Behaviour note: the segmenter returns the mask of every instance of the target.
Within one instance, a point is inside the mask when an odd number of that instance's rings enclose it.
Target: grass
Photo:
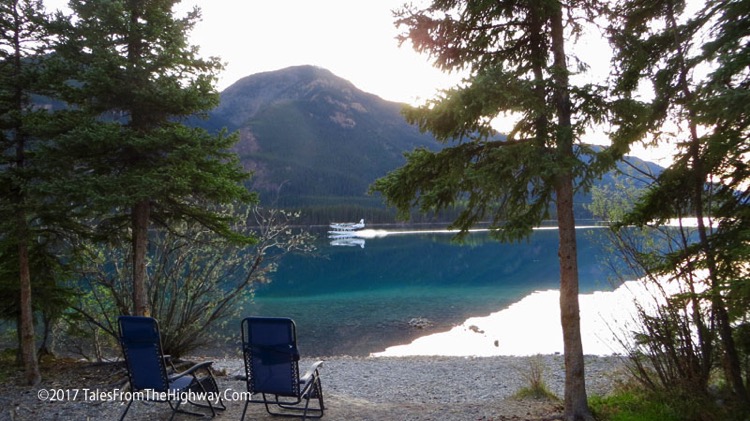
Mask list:
[[[624,390],[604,397],[594,396],[589,399],[589,404],[597,419],[605,421],[682,421],[683,419],[666,401],[650,397],[641,392],[632,390]]]
[[[723,390],[719,387],[715,388],[712,393],[707,394],[694,390],[685,390],[678,387],[657,390],[647,389],[636,381],[621,383],[614,392],[606,396],[590,396],[588,403],[597,420],[602,421],[749,421],[748,412],[731,394],[729,390]]]
[[[521,376],[525,379],[528,384],[528,386],[522,388],[515,393],[514,396],[519,399],[537,399],[554,400],[556,401],[560,399],[550,391],[543,378],[544,370],[544,363],[540,355],[529,359],[529,364],[526,370],[519,370]]]

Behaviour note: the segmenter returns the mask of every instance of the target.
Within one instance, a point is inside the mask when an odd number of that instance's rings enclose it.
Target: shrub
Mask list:
[[[528,359],[528,365],[527,370],[519,369],[519,375],[527,382],[528,386],[522,388],[514,394],[518,398],[547,399],[552,400],[560,400],[549,389],[543,377],[544,373],[544,362],[541,356],[537,355]]]
[[[279,260],[289,252],[312,252],[312,236],[304,231],[291,229],[291,223],[297,216],[278,210],[252,208],[240,216],[236,232],[254,236],[258,241],[252,246],[236,243],[195,225],[185,225],[169,231],[154,232],[148,258],[147,292],[152,315],[159,321],[164,352],[178,357],[210,343],[221,341],[221,326],[237,314],[238,303],[252,299],[256,284],[269,282],[269,274],[275,271]],[[129,282],[128,247],[94,247],[90,267],[85,270],[77,285],[81,292],[79,301],[68,314],[69,331],[85,337],[79,333],[99,330],[115,338],[118,334],[116,320],[119,315],[128,314],[132,306],[132,287]],[[100,360],[102,338],[89,332],[91,343],[86,347],[78,343],[75,350],[81,353],[87,349]]]

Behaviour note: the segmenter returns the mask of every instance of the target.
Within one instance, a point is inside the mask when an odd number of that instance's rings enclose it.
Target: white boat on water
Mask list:
[[[350,222],[342,223],[331,223],[330,226],[333,232],[349,232],[362,229],[366,226],[363,218],[357,223]]]

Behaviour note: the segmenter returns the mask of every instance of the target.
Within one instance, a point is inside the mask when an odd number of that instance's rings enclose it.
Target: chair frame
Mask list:
[[[189,411],[179,408],[184,401],[198,407],[211,409],[211,417],[216,417],[216,410],[227,410],[221,396],[218,392],[218,386],[211,370],[212,361],[208,361],[196,364],[186,370],[178,372],[170,356],[163,353],[158,322],[151,317],[133,316],[120,316],[118,320],[119,338],[127,371],[131,392],[149,391],[156,392],[160,394],[167,393],[167,399],[160,399],[153,397],[156,393],[146,393],[147,400],[153,402],[167,403],[172,410],[171,421],[178,412],[203,417],[207,414]],[[150,342],[142,341],[148,345],[152,344],[160,379],[156,382],[147,382],[149,387],[138,387],[142,379],[138,379],[139,371],[136,364],[140,364],[140,360],[134,360],[129,350],[130,344],[126,336],[127,324],[139,323],[152,329],[153,338]],[[183,401],[180,397],[173,405],[173,400],[169,398],[170,394],[178,394],[178,396],[190,391],[197,393],[204,393],[206,398],[205,403],[193,402],[189,398]],[[124,419],[134,401],[135,393],[131,393],[129,401],[119,421]],[[218,406],[214,406],[209,398],[209,392],[213,392],[218,398]]]
[[[302,418],[304,420],[308,418],[322,418],[325,408],[319,371],[324,361],[315,361],[300,378],[299,373],[299,355],[296,342],[296,325],[292,319],[275,317],[247,317],[241,321],[242,336],[243,358],[245,365],[245,377],[249,399],[246,400],[241,419],[244,420],[249,403],[263,404],[270,415]],[[250,328],[250,323],[274,323],[288,328],[289,344],[279,344],[289,348],[281,352],[273,350],[277,355],[281,354],[284,359],[283,363],[289,363],[290,384],[288,390],[281,392],[277,390],[269,391],[255,385],[254,380],[256,376],[254,372],[253,351],[264,347],[253,343]],[[310,400],[318,400],[317,406],[310,407]],[[252,397],[258,393],[263,397],[257,400]],[[266,346],[266,351],[270,347]]]

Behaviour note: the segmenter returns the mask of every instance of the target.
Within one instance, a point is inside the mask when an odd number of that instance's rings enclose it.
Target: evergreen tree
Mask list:
[[[132,252],[133,313],[139,315],[148,314],[145,279],[149,225],[155,223],[165,226],[180,220],[193,221],[228,237],[241,238],[230,231],[227,220],[211,210],[211,205],[236,201],[252,202],[255,197],[242,186],[248,175],[240,168],[236,156],[228,151],[237,138],[224,133],[212,137],[205,130],[187,127],[184,120],[213,108],[219,101],[214,86],[217,72],[222,68],[217,58],[204,59],[199,57],[197,48],[188,44],[187,35],[200,16],[197,8],[180,19],[171,10],[178,0],[71,0],[72,15],[67,30],[63,31],[57,54],[70,73],[70,79],[62,93],[63,99],[89,117],[60,140],[56,154],[63,165],[75,164],[75,168],[55,189],[61,200],[85,203],[99,214],[97,230],[101,238],[114,239],[129,235]]]
[[[619,66],[618,91],[622,96],[632,96],[641,82],[648,82],[656,92],[653,100],[644,101],[638,114],[620,113],[619,118],[638,129],[632,140],[651,138],[654,143],[673,142],[679,147],[674,161],[624,222],[639,225],[685,215],[695,216],[699,241],[686,247],[657,269],[663,272],[705,269],[707,274],[707,293],[699,298],[709,304],[716,324],[728,380],[737,397],[746,406],[750,405],[750,396],[742,376],[742,365],[732,325],[748,316],[748,223],[748,133],[747,92],[750,81],[747,69],[748,46],[746,41],[750,33],[747,23],[750,18],[747,2],[707,1],[698,13],[686,11],[687,2],[681,0],[662,0],[649,2],[622,2],[616,10],[620,28],[614,38]]]
[[[0,96],[0,244],[0,274],[11,274],[17,281],[18,301],[20,351],[27,383],[33,385],[41,380],[37,359],[32,303],[32,272],[30,268],[30,252],[39,233],[40,217],[43,207],[38,198],[33,195],[34,173],[38,164],[34,159],[34,151],[39,145],[40,139],[35,135],[40,113],[44,114],[43,110],[34,109],[31,99],[41,67],[39,61],[49,50],[50,42],[46,26],[46,20],[41,2],[37,0],[1,0],[0,5]]]
[[[456,141],[455,145],[436,153],[421,148],[408,154],[405,166],[376,181],[372,190],[383,193],[388,203],[397,207],[403,217],[415,206],[424,213],[449,209],[456,203],[465,206],[451,226],[464,232],[477,222],[489,219],[492,232],[499,239],[509,241],[524,238],[551,213],[553,204],[559,227],[559,256],[561,276],[560,310],[563,331],[566,374],[565,387],[565,420],[592,419],[587,402],[578,300],[578,278],[573,197],[577,179],[585,186],[596,173],[591,165],[591,150],[576,140],[587,125],[603,117],[604,104],[594,86],[576,87],[571,82],[566,43],[581,27],[573,17],[588,11],[553,0],[533,1],[456,1],[434,0],[428,8],[421,10],[408,7],[399,12],[397,23],[409,29],[403,40],[410,40],[416,50],[429,53],[438,67],[448,71],[467,70],[469,75],[461,86],[452,89],[423,106],[405,110],[406,119],[445,142]],[[504,140],[497,138],[489,122],[503,113],[514,113],[519,120]]]

